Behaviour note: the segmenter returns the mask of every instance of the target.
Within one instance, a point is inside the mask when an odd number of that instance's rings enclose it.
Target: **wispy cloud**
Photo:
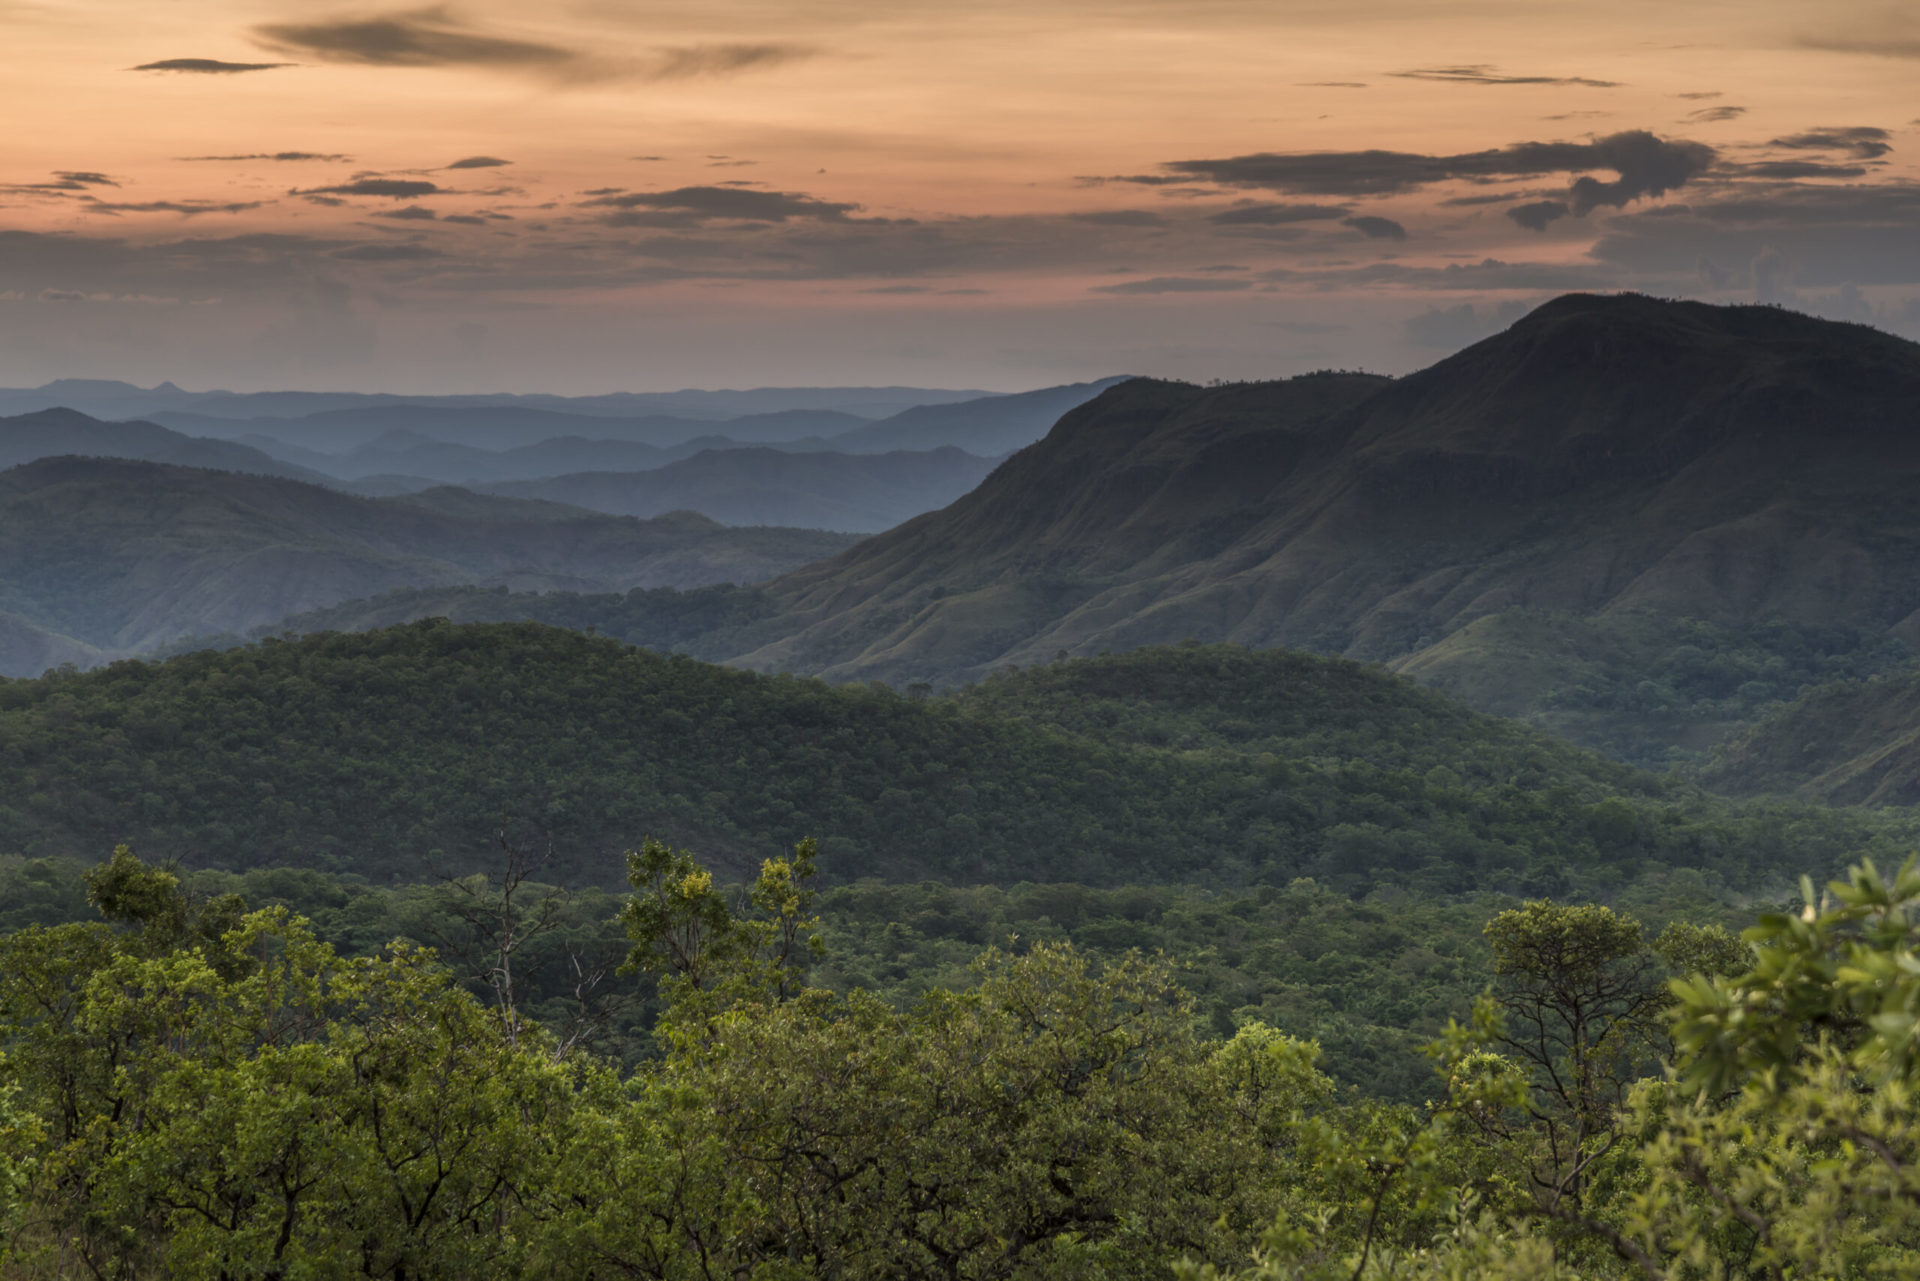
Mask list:
[[[284,68],[297,65],[289,62],[238,62],[201,58],[173,58],[142,64],[128,69],[133,71],[164,72],[222,76]]]
[[[1620,82],[1580,77],[1505,74],[1488,64],[1469,64],[1451,66],[1420,68],[1388,73],[1397,78],[1477,85],[1549,85],[1606,88],[1620,87]]]
[[[272,153],[255,153],[220,155],[207,155],[178,157],[184,162],[249,162],[258,161],[281,162],[315,162],[348,163],[354,158],[349,155],[332,153],[317,153],[301,151],[284,151]]]

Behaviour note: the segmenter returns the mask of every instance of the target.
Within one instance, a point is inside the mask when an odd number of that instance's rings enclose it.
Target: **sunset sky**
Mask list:
[[[1399,372],[1429,362],[1560,291],[1629,289],[1718,300],[1775,301],[1920,336],[1920,5],[1776,0],[1589,3],[1415,0],[978,0],[469,3],[381,9],[269,0],[0,0],[8,44],[0,198],[0,384],[85,375],[202,387],[586,392],[777,384],[897,383],[1014,389],[1118,373],[1243,379],[1336,365]]]

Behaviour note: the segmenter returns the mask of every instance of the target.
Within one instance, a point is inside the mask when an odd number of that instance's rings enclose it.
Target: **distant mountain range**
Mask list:
[[[1920,651],[1920,346],[1879,331],[1777,309],[1574,295],[1546,304],[1506,331],[1400,380],[1339,373],[1216,388],[1135,379],[1079,407],[954,504],[745,593],[718,626],[705,597],[681,620],[670,598],[650,599],[643,617],[609,600],[607,632],[752,667],[858,680],[965,682],[1004,666],[1184,639],[1295,647],[1385,662],[1466,699],[1653,765],[1693,758],[1814,684],[1897,672]],[[545,618],[537,599],[459,602],[460,617]],[[579,597],[563,610],[575,625],[595,614]],[[388,599],[380,621],[406,616],[399,598]]]
[[[401,587],[479,583],[513,590],[624,591],[631,588],[756,581],[840,550],[853,540],[845,535],[793,529],[730,529],[688,511],[641,522],[571,507],[442,489],[398,499],[370,500],[287,479],[109,459],[53,458],[0,472],[0,675],[32,675],[61,662],[87,663],[151,648],[190,634],[244,631],[298,612]]]
[[[710,449],[653,470],[633,472],[595,471],[486,486],[486,492],[516,497],[545,499],[614,514],[646,517],[677,509],[692,509],[731,526],[776,525],[876,534],[926,511],[946,506],[979,484],[997,464],[949,446],[928,451],[873,454],[790,453],[768,448]]]
[[[574,397],[537,394],[497,394],[426,396],[369,393],[279,391],[240,393],[226,391],[188,392],[167,381],[149,390],[115,380],[61,379],[32,389],[0,389],[0,416],[62,406],[108,419],[152,419],[160,413],[181,412],[232,419],[291,418],[322,412],[398,406],[453,409],[499,408],[552,411],[574,415],[624,417],[659,415],[714,421],[794,410],[818,410],[878,420],[917,406],[975,399],[997,394],[982,390],[951,390],[897,387],[810,388],[765,388],[746,390],[689,390],[666,393],[620,393]]]

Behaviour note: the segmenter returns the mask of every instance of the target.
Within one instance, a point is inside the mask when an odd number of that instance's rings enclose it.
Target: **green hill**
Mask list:
[[[1441,364],[1397,381],[1330,375],[1221,389],[1134,380],[1076,410],[962,501],[768,587],[780,613],[739,662],[844,677],[970,679],[1001,664],[1192,637],[1391,659],[1418,653],[1484,616],[1519,607],[1597,615],[1640,609],[1737,628],[1773,621],[1894,631],[1920,608],[1920,583],[1909,571],[1920,551],[1920,346],[1876,331],[1766,307],[1715,307],[1634,297],[1567,296]]]
[[[1812,689],[1729,741],[1701,773],[1704,784],[1732,795],[1788,794],[1840,805],[1920,805],[1920,669],[1911,667],[1869,680],[1838,682]]]
[[[303,866],[405,880],[423,875],[429,850],[452,864],[486,857],[500,824],[531,825],[575,873],[603,881],[618,875],[618,852],[652,833],[690,846],[737,872],[805,835],[818,835],[836,876],[1010,884],[1022,881],[1276,883],[1308,874],[1332,885],[1549,891],[1616,884],[1650,866],[1699,866],[1738,884],[1761,884],[1778,870],[1838,861],[1872,836],[1863,819],[1736,812],[1600,758],[1468,711],[1385,671],[1348,662],[1224,648],[1169,649],[1005,675],[958,697],[928,697],[722,668],[535,624],[464,626],[432,622],[355,635],[333,634],[0,685],[0,854],[92,857],[126,839],[149,857],[180,857],[193,866]]]
[[[245,631],[295,613],[404,586],[492,582],[520,589],[691,586],[765,578],[848,546],[849,536],[802,530],[729,529],[687,512],[639,522],[566,507],[439,489],[401,499],[368,500],[287,479],[104,459],[52,458],[0,473],[0,614],[10,617],[4,674],[34,674],[53,662],[136,651],[192,634]]]

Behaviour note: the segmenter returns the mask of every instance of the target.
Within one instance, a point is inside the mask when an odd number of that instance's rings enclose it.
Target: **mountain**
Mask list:
[[[758,443],[800,442],[844,432],[869,420],[837,411],[791,410],[719,420],[678,416],[603,416],[525,407],[446,407],[407,403],[324,410],[294,417],[229,418],[213,415],[173,411],[154,414],[156,422],[198,435],[274,442],[319,454],[351,454],[402,433],[415,439],[487,451],[515,450],[563,436],[643,443],[662,449],[724,432],[729,439]]]
[[[1592,616],[1639,610],[1737,628],[1774,620],[1908,637],[1920,623],[1920,362],[1920,346],[1880,332],[1767,307],[1719,307],[1630,296],[1567,296],[1440,364],[1397,381],[1340,374],[1211,389],[1136,379],[1089,401],[958,502],[768,586],[772,615],[740,663],[844,678],[971,679],[1000,665],[1190,637],[1408,662],[1480,619],[1519,607]],[[1423,670],[1426,680],[1467,684],[1468,669],[1504,658],[1469,644]]]
[[[980,456],[1000,456],[1040,440],[1061,416],[1126,379],[1108,379],[954,403],[917,406],[880,421],[842,431],[827,442],[829,448],[847,453],[873,453],[903,450],[922,451],[951,445]],[[729,424],[728,434],[738,436]]]
[[[1737,796],[1790,794],[1831,804],[1920,805],[1920,668],[1912,668],[1864,681],[1840,682],[1812,689],[1729,741],[1701,773],[1701,782],[1715,790]]]
[[[344,392],[188,392],[167,381],[149,390],[114,380],[62,379],[32,389],[0,389],[0,414],[32,412],[53,407],[73,408],[106,419],[154,418],[157,413],[188,413],[228,419],[293,418],[318,412],[399,406],[451,409],[514,408],[587,416],[631,417],[659,415],[715,421],[795,410],[848,414],[864,419],[884,418],[916,406],[970,400],[994,394],[980,390],[954,390],[901,387],[771,388],[566,396],[543,394],[486,394],[431,396]]]
[[[148,422],[104,422],[70,409],[54,408],[0,419],[0,470],[47,457],[70,455],[122,458],[317,480],[325,479],[319,473],[241,443],[193,438]]]
[[[824,452],[794,453],[764,448],[708,449],[686,459],[643,472],[594,472],[488,486],[488,492],[524,498],[544,498],[620,515],[649,516],[677,508],[691,509],[728,525],[782,525],[874,534],[950,502],[977,486],[997,464],[950,447],[930,451],[856,455]]]
[[[560,506],[443,489],[397,499],[369,500],[285,479],[115,460],[55,458],[0,472],[0,610],[17,634],[41,637],[34,644],[89,646],[106,654],[134,651],[189,634],[241,632],[287,615],[398,587],[482,582],[517,590],[615,590],[761,579],[848,546],[847,536],[802,530],[733,530],[686,511],[644,522]],[[21,663],[40,661],[18,641]],[[13,666],[10,674],[27,674],[38,667]]]
[[[462,626],[436,621],[354,635],[336,633],[0,686],[0,853],[94,857],[119,842],[196,867],[314,867],[392,880],[433,853],[464,866],[490,857],[502,822],[535,832],[571,876],[617,884],[623,850],[658,835],[736,873],[812,834],[834,880],[1284,885],[1303,875],[1340,888],[1561,892],[1648,867],[1695,866],[1752,886],[1906,834],[1838,815],[1799,814],[1790,840],[1778,810],[1742,812],[1458,704],[1366,664],[1228,647],[1162,648],[999,677],[965,696],[927,697],[748,673],[538,625]]]

